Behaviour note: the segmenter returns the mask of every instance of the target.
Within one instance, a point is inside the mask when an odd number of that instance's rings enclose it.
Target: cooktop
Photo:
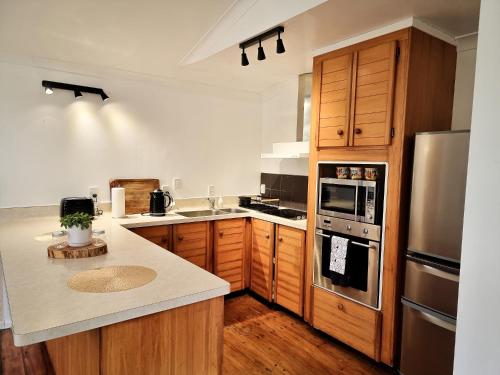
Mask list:
[[[303,211],[293,209],[281,208],[264,204],[252,204],[250,205],[245,207],[245,208],[254,210],[271,215],[293,220],[302,220],[307,218],[307,214]]]

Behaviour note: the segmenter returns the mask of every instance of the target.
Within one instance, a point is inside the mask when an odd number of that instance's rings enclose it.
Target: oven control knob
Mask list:
[[[351,231],[352,228],[351,225],[346,225],[346,229],[347,231]]]
[[[363,231],[364,234],[368,234],[369,232],[368,228],[364,228]]]
[[[373,215],[369,214],[368,217],[371,221],[373,219]]]

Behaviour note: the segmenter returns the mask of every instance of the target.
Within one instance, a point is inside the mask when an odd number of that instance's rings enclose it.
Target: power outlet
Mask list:
[[[161,185],[161,190],[165,192],[168,192],[170,190],[169,185]]]
[[[208,185],[208,196],[211,197],[215,196],[215,186],[213,185]]]
[[[99,187],[95,185],[91,186],[89,186],[89,197],[93,198],[95,201],[94,197],[94,193],[98,199],[99,195]]]
[[[172,185],[174,189],[175,190],[179,190],[181,188],[182,184],[182,180],[180,178],[176,177],[174,177],[172,181]]]

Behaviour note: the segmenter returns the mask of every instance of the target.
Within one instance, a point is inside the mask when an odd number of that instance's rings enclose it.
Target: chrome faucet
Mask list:
[[[209,208],[213,210],[215,209],[216,198],[214,197],[209,197],[207,198],[209,202]]]

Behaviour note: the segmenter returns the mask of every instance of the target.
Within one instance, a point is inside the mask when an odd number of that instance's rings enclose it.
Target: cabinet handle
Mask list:
[[[266,239],[269,239],[270,237],[270,235],[268,234],[266,234]]]
[[[362,132],[363,131],[359,128],[355,128],[355,134],[361,134]]]
[[[179,235],[178,238],[179,241],[182,241],[184,239],[183,236]]]
[[[344,307],[342,303],[340,303],[338,304],[338,308],[340,311],[344,311]]]
[[[219,234],[220,237],[222,237],[224,233],[223,231],[220,231]]]
[[[279,239],[279,242],[282,242],[283,240],[283,238],[281,236]]]
[[[168,242],[168,238],[166,237],[162,237],[161,239],[161,243],[165,243]]]
[[[338,135],[341,136],[345,133],[344,132],[342,129],[338,129],[337,132]]]

